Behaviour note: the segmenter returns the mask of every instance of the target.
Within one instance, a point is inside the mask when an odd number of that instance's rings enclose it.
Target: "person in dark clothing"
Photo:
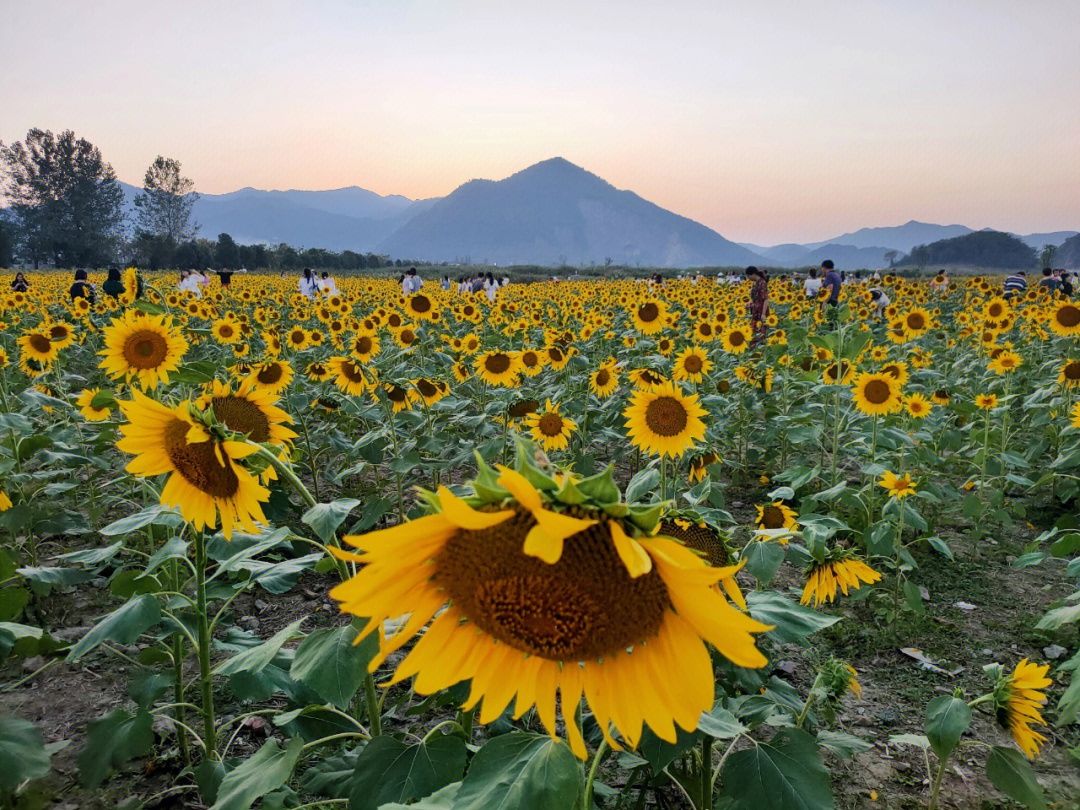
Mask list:
[[[751,345],[755,345],[765,339],[766,333],[765,319],[768,312],[768,282],[764,273],[754,266],[749,266],[745,272],[747,278],[752,282],[751,299],[748,307],[753,335]]]
[[[1043,277],[1040,282],[1040,286],[1048,288],[1052,295],[1057,290],[1058,286],[1058,279],[1053,276],[1053,272],[1051,268],[1047,267],[1042,270]]]
[[[1061,274],[1058,289],[1059,294],[1066,299],[1071,299],[1074,292],[1074,288],[1072,280],[1072,274],[1062,270]]]
[[[116,298],[124,294],[125,288],[119,268],[111,267],[108,272],[107,280],[102,285],[102,292],[106,295]]]
[[[22,272],[17,272],[14,279],[11,284],[12,291],[17,292],[27,292],[29,288],[28,282]]]
[[[96,291],[94,287],[87,279],[87,273],[84,269],[75,270],[74,281],[68,292],[72,301],[78,298],[85,298],[92,304],[96,302]]]
[[[840,275],[836,270],[832,260],[825,260],[821,265],[824,275],[822,282],[822,287],[829,289],[829,295],[826,301],[827,304],[833,307],[837,307],[842,285],[842,280]]]

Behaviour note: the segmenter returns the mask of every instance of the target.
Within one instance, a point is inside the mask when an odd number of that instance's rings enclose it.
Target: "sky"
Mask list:
[[[898,225],[912,219],[1020,232],[1080,229],[1080,2],[1076,0],[938,0],[622,2],[318,2],[65,2],[0,0],[0,142],[20,141],[31,127],[74,131],[99,146],[121,180],[137,185],[157,154],[177,158],[200,191],[217,194],[244,187],[326,189],[353,185],[412,198],[441,197],[472,178],[498,179],[557,155],[733,239],[767,245],[821,240],[866,226]]]

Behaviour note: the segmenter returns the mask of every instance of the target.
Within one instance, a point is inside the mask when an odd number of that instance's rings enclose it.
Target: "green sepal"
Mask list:
[[[510,496],[510,493],[497,483],[499,475],[495,470],[486,463],[478,451],[474,451],[478,472],[477,476],[471,485],[477,497],[485,504],[494,503],[500,503]]]
[[[620,518],[625,518],[629,513],[629,506],[624,503],[616,503],[612,504],[606,504],[601,507],[603,511],[611,517]]]
[[[602,472],[581,480],[577,484],[577,488],[592,501],[600,505],[615,504],[620,502],[622,494],[613,477],[613,465],[609,464]]]
[[[580,482],[576,485],[569,473],[564,476],[562,487],[554,493],[554,498],[561,503],[568,505],[579,505],[585,503],[587,499],[587,495],[581,488]]]
[[[628,510],[629,512],[628,516],[631,522],[646,532],[650,532],[658,525],[666,506],[665,502],[643,506],[631,506]]]
[[[560,487],[551,477],[540,469],[532,460],[535,456],[535,445],[515,436],[516,454],[516,460],[515,469],[529,481],[537,490],[551,492],[556,490]]]

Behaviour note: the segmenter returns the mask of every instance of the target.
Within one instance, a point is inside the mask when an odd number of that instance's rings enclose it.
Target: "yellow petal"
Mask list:
[[[443,515],[457,527],[474,531],[485,529],[503,522],[514,516],[513,510],[503,510],[496,512],[481,512],[473,509],[461,499],[456,496],[445,486],[439,486],[438,493]]]
[[[652,571],[652,559],[642,545],[627,535],[620,524],[615,521],[609,521],[609,527],[616,550],[631,578],[637,578]]]

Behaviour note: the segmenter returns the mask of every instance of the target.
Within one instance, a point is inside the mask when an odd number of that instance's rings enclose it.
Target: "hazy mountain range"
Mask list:
[[[220,195],[202,194],[193,209],[203,237],[212,239],[224,231],[241,243],[262,243],[379,253],[415,260],[510,264],[573,265],[612,263],[627,265],[673,267],[758,265],[788,267],[815,265],[830,257],[842,269],[884,267],[891,250],[902,256],[917,246],[974,232],[964,225],[939,225],[914,221],[895,227],[865,228],[816,243],[767,246],[732,242],[706,226],[666,210],[563,159],[553,157],[500,181],[471,180],[444,198],[414,200],[398,195],[382,196],[356,186],[328,191],[266,191],[248,188]],[[1077,231],[1017,235],[1036,250],[1047,244],[1060,245]],[[139,188],[122,184],[130,206]]]

